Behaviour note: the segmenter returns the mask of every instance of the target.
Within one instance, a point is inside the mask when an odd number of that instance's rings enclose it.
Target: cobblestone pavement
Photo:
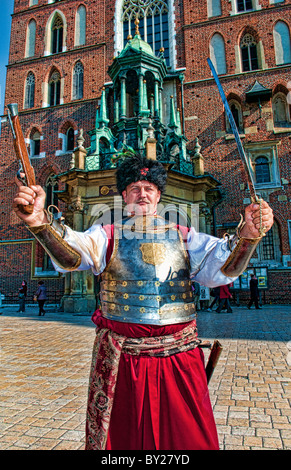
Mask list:
[[[1,328],[0,371],[0,450],[82,450],[84,446],[84,433],[88,377],[95,331],[89,315],[64,314],[48,310],[45,316],[38,316],[36,307],[28,307],[23,314],[15,313],[16,309],[4,307],[0,319]],[[277,449],[291,449],[291,413],[290,409],[291,387],[291,341],[290,320],[291,306],[266,306],[259,310],[249,310],[245,307],[234,307],[233,314],[209,312],[198,312],[199,337],[206,339],[219,339],[223,346],[223,351],[209,387],[222,450]]]

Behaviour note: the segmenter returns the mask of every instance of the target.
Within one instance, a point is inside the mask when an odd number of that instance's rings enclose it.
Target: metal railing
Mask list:
[[[60,304],[62,297],[63,297],[63,293],[58,290],[48,290],[46,303],[49,304]],[[2,306],[18,304],[19,302],[18,293],[16,292],[12,292],[14,293],[4,293],[6,294],[1,293],[2,295]],[[34,303],[38,304],[33,300],[34,296],[34,293],[28,293],[27,297],[26,298],[26,304],[30,304]],[[4,299],[3,297],[4,294]]]

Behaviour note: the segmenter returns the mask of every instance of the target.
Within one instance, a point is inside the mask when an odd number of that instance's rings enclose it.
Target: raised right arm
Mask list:
[[[27,227],[49,255],[52,260],[55,267],[59,272],[67,272],[67,271],[92,269],[95,274],[102,272],[105,267],[105,261],[107,242],[107,237],[101,226],[94,226],[85,233],[77,232],[64,225],[61,224],[54,220],[50,220],[45,210],[45,203],[46,195],[44,189],[37,185],[29,187],[25,186],[17,179],[17,192],[13,202],[13,209],[18,217],[25,223]],[[33,204],[33,212],[29,215],[21,210],[21,205],[28,205]]]

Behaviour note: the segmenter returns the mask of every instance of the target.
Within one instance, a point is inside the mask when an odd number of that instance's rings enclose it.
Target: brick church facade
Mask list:
[[[144,144],[145,138],[136,137],[135,129],[130,127],[137,115],[140,132],[145,134],[150,121],[157,143],[157,158],[170,164],[171,185],[165,200],[169,203],[195,202],[199,209],[199,229],[218,236],[234,232],[244,208],[250,201],[247,183],[232,132],[207,61],[209,56],[216,69],[237,125],[258,192],[269,202],[274,211],[275,225],[261,243],[245,274],[234,283],[234,290],[241,300],[248,296],[249,273],[255,272],[259,278],[263,302],[291,303],[291,190],[290,150],[291,136],[291,50],[290,41],[291,1],[263,0],[115,0],[15,0],[12,21],[10,50],[6,84],[5,104],[17,102],[23,131],[38,183],[47,189],[48,204],[58,205],[74,228],[87,228],[94,220],[88,216],[88,205],[99,202],[98,196],[114,196],[114,169],[104,161],[125,142],[134,147]],[[16,302],[18,289],[23,279],[28,281],[30,299],[39,279],[45,279],[51,302],[58,302],[72,290],[82,296],[88,289],[93,297],[95,285],[91,277],[66,278],[56,274],[43,250],[10,210],[15,190],[14,178],[18,168],[13,148],[11,133],[5,109],[2,119],[0,147],[1,157],[1,276],[0,291],[8,302]],[[139,20],[139,34],[151,47],[151,51],[142,43],[139,51],[134,41],[137,15]],[[126,68],[126,51],[129,60],[140,60],[139,76]],[[77,166],[76,159],[80,162],[80,149],[84,150],[85,164]],[[144,85],[143,97],[145,104],[141,103],[141,89]],[[165,161],[166,150],[172,157]],[[196,189],[190,190],[191,181]]]

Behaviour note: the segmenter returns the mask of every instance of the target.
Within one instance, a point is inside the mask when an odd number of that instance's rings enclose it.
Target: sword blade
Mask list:
[[[251,170],[250,171],[249,163],[244,150],[239,134],[235,120],[231,111],[226,97],[222,87],[215,69],[211,60],[208,57],[207,61],[209,66],[211,70],[217,86],[221,98],[224,105],[225,110],[236,142],[239,154],[244,167],[247,178],[248,185],[251,197],[254,202],[259,200],[257,196],[255,189],[255,185]]]

